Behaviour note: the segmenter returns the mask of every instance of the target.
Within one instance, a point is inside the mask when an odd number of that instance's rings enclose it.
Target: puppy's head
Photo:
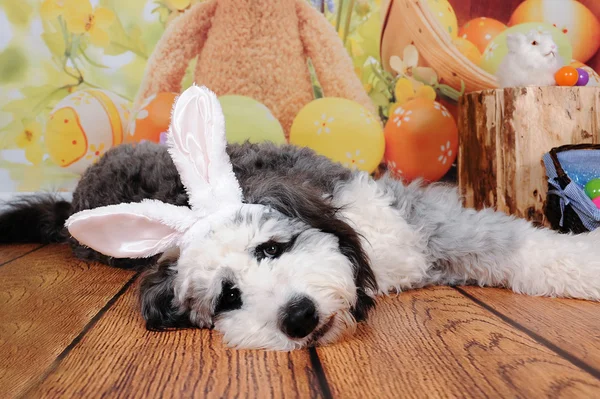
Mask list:
[[[223,334],[225,342],[237,348],[260,348],[276,350],[289,350],[316,344],[327,344],[354,330],[357,321],[363,320],[374,303],[372,297],[376,289],[375,279],[357,233],[337,215],[337,209],[309,187],[279,180],[261,182],[246,200],[265,206],[244,208],[228,219],[212,227],[206,238],[180,251],[173,250],[166,253],[155,267],[144,275],[141,287],[142,311],[149,329],[158,330],[192,327],[214,327]]]
[[[167,147],[188,195],[189,207],[180,207],[154,200],[119,204],[81,211],[71,216],[66,223],[68,230],[80,243],[106,255],[117,258],[144,258],[165,254],[158,265],[144,276],[142,287],[142,309],[149,328],[160,329],[195,326],[202,327],[216,326],[230,345],[244,348],[291,349],[317,343],[331,342],[344,332],[351,330],[373,304],[371,296],[375,288],[374,278],[356,232],[336,215],[336,211],[317,191],[296,182],[274,179],[254,182],[251,189],[241,187],[227,153],[224,117],[217,96],[210,90],[193,85],[182,93],[175,103],[167,140]]]

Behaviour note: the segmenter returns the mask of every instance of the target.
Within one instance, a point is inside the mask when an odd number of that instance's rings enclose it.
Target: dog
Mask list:
[[[184,328],[214,328],[222,334],[225,343],[233,348],[287,351],[318,345],[329,345],[350,336],[375,307],[377,297],[427,286],[472,284],[508,288],[527,295],[598,300],[600,296],[600,235],[595,232],[577,235],[561,234],[492,209],[475,210],[463,207],[457,188],[445,183],[404,182],[387,173],[376,180],[366,172],[345,167],[309,149],[288,144],[258,143],[226,144],[223,115],[216,96],[208,88],[193,86],[183,92],[174,105],[167,146],[148,142],[114,147],[83,174],[70,203],[46,194],[15,200],[0,217],[0,242],[70,243],[76,257],[117,267],[141,270],[140,308],[148,330],[159,331]]]

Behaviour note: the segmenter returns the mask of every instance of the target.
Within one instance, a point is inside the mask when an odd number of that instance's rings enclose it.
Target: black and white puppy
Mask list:
[[[463,207],[455,188],[442,184],[404,184],[387,175],[377,180],[360,171],[348,169],[306,148],[266,143],[223,146],[223,153],[240,188],[242,202],[234,206],[218,195],[199,194],[190,189],[194,177],[182,165],[181,148],[190,148],[189,140],[176,141],[178,129],[172,127],[170,147],[149,143],[115,146],[81,177],[71,203],[44,196],[26,198],[11,204],[11,209],[0,216],[0,242],[70,242],[77,257],[120,267],[144,269],[140,291],[142,312],[149,329],[158,330],[189,327],[216,328],[233,347],[284,350],[333,343],[352,331],[374,306],[376,296],[429,285],[470,283],[508,287],[521,294],[600,299],[600,234],[562,235],[492,210],[477,211]],[[193,109],[206,120],[221,117],[211,93],[201,92],[199,101],[208,98],[212,108],[203,105]],[[199,166],[201,178],[214,187],[219,183],[206,177]],[[199,145],[210,150],[212,143],[205,141]],[[212,222],[195,224],[194,217]],[[217,219],[210,219],[211,214],[223,212]],[[218,130],[218,122],[205,127]]]

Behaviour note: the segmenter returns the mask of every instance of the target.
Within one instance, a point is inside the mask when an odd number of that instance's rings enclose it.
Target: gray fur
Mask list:
[[[88,168],[82,177],[73,195],[72,212],[120,203],[139,202],[144,199],[153,199],[180,206],[189,206],[188,198],[176,168],[165,146],[148,142],[144,142],[136,145],[121,145],[111,149],[94,165]],[[278,184],[283,186],[305,188],[321,195],[330,194],[337,182],[351,178],[351,172],[341,165],[333,163],[326,158],[318,155],[308,148],[299,148],[292,145],[278,146],[270,143],[254,144],[248,143],[228,145],[227,151],[247,202],[259,202],[265,200],[265,193],[273,190],[273,186]],[[144,267],[155,262],[157,258],[127,260],[110,258],[91,249],[80,246],[75,242],[71,241],[75,254],[80,258],[94,260],[114,266],[127,268]]]
[[[284,145],[244,143],[228,145],[227,151],[246,202],[265,205],[277,212],[267,217],[237,215],[233,222],[239,225],[252,222],[249,218],[261,217],[259,224],[273,217],[294,220],[319,232],[335,236],[340,253],[349,260],[357,298],[349,312],[354,321],[363,321],[375,304],[374,297],[378,294],[436,284],[476,283],[480,285],[507,286],[515,291],[530,294],[595,299],[600,299],[600,264],[595,256],[585,254],[595,249],[599,233],[579,236],[560,235],[547,229],[537,229],[529,222],[489,209],[478,211],[464,207],[456,187],[443,183],[424,185],[419,181],[406,185],[388,175],[374,181],[363,172],[354,172],[306,148]],[[108,151],[97,164],[87,169],[74,194],[70,213],[108,205],[153,199],[180,206],[188,206],[188,197],[165,145],[142,143],[135,146],[122,145]],[[204,291],[193,291],[186,303],[177,304],[174,285],[179,261],[176,254],[165,254],[162,259],[112,259],[78,244],[63,231],[62,238],[70,240],[77,257],[128,268],[148,268],[142,280],[142,310],[149,328],[157,330],[211,324],[213,314],[199,314],[197,310],[207,308],[193,302],[216,297]],[[39,226],[43,236],[57,237],[56,227],[67,211],[64,204],[45,199],[38,204],[22,203],[11,213],[0,215],[0,238],[15,235],[22,237],[38,237],[20,227],[11,230],[4,225],[27,213],[36,220],[45,215]],[[210,284],[196,289],[219,293],[220,287]]]

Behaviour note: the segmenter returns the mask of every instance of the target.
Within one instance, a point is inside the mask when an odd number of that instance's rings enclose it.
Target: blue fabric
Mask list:
[[[595,178],[600,178],[600,151],[596,150],[571,150],[557,153],[558,159],[563,169],[572,181],[573,181],[583,188],[588,181]]]
[[[554,190],[548,190],[548,195],[552,194],[560,196],[561,219],[559,224],[562,228],[564,220],[564,207],[569,204],[577,214],[586,228],[591,231],[600,226],[600,211],[592,201],[585,193],[583,187],[588,180],[600,176],[594,173],[594,169],[600,169],[600,151],[592,150],[574,150],[558,153],[557,156],[562,167],[572,181],[563,190],[557,180],[558,175],[551,157],[547,152],[543,157],[543,161],[545,165],[548,181]],[[573,180],[578,178],[578,183]]]

